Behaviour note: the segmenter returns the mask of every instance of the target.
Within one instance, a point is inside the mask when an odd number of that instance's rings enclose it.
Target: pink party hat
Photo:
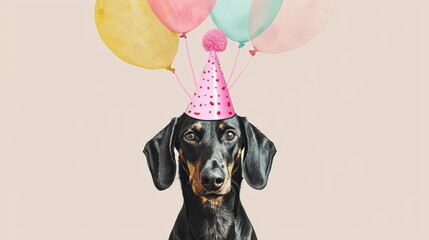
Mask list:
[[[191,99],[186,111],[186,114],[194,118],[202,120],[220,120],[229,118],[234,116],[235,114],[228,88],[216,53],[225,50],[227,41],[225,34],[220,30],[214,29],[206,33],[203,39],[203,46],[210,54],[194,94]]]

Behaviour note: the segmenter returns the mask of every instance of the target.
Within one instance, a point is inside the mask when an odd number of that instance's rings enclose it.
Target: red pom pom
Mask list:
[[[227,45],[227,40],[225,35],[221,30],[217,29],[212,29],[205,34],[203,38],[203,46],[206,51],[213,51],[220,52],[225,50]]]

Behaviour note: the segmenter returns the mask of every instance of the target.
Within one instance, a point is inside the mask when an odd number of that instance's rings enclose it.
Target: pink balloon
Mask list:
[[[168,28],[173,32],[182,33],[187,33],[195,28],[205,20],[210,13],[213,7],[217,0],[147,0],[152,10],[161,22]]]
[[[335,4],[335,0],[284,0],[280,10],[276,18],[270,26],[259,36],[252,40],[253,44],[257,52],[272,53],[279,53],[291,50],[300,47],[315,37],[324,27],[332,14]],[[252,9],[252,11],[257,11],[257,9]]]

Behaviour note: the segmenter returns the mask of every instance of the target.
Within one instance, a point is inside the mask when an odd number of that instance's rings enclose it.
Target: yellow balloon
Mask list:
[[[178,50],[179,39],[179,35],[170,31],[160,22],[152,11],[146,0],[97,0],[95,8],[95,21],[99,34],[104,42],[115,55],[127,63],[137,66],[149,69],[171,69],[171,64]]]

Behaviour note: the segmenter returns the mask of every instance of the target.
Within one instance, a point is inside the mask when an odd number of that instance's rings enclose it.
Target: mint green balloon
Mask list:
[[[282,4],[283,0],[217,0],[217,1],[211,13],[211,17],[217,27],[223,31],[228,38],[239,43],[239,47],[243,47],[245,43],[260,35],[266,28],[268,28],[275,18]]]

